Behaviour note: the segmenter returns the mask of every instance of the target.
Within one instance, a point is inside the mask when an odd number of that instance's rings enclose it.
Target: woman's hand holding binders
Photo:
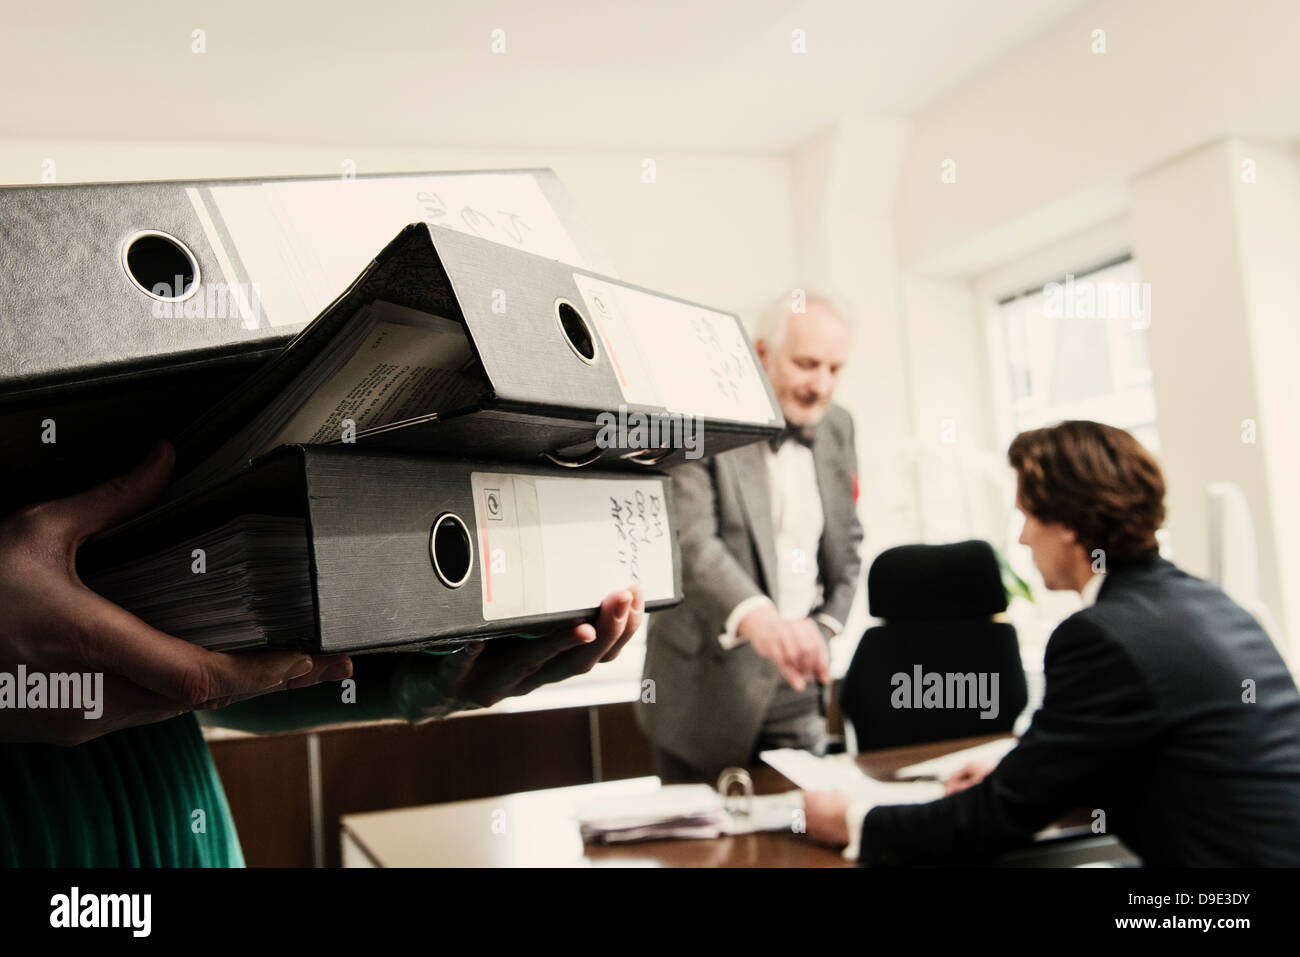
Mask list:
[[[169,443],[159,442],[139,465],[120,477],[69,497],[26,507],[0,521],[0,685],[0,741],[48,743],[71,746],[123,728],[160,721],[201,708],[219,707],[267,693],[350,676],[352,663],[344,656],[308,656],[295,651],[232,655],[209,651],[157,630],[88,589],[79,579],[75,566],[78,547],[87,538],[142,511],[159,496],[170,477],[174,453]]]
[[[400,717],[418,721],[496,702],[585,671],[617,656],[643,622],[644,598],[638,587],[607,595],[595,623],[583,623],[537,638],[473,643],[458,654],[439,656],[408,654],[378,656],[391,671],[390,693],[366,708],[341,705],[338,691],[318,687],[306,698],[296,695],[251,701],[272,692],[306,688],[353,677],[353,664],[349,656],[270,651],[234,655],[210,651],[160,631],[89,589],[76,574],[76,551],[88,537],[142,512],[158,497],[170,478],[174,453],[169,443],[161,442],[129,473],[76,495],[23,508],[0,522],[0,742],[75,745],[120,729],[162,721],[190,711],[205,711],[205,723],[271,730]]]
[[[595,624],[585,622],[541,637],[471,642],[456,654],[434,656],[405,654],[393,675],[392,695],[401,716],[414,723],[441,717],[456,711],[489,706],[505,698],[528,694],[540,686],[590,671],[597,663],[613,660],[636,632],[644,619],[644,595],[636,586],[605,597]]]

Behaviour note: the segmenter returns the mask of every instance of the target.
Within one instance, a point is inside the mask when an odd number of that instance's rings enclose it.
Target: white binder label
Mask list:
[[[261,307],[272,326],[302,326],[314,318],[349,286],[381,249],[410,223],[424,221],[575,265],[588,266],[535,177],[527,173],[364,178],[351,181],[294,181],[212,188],[212,196],[252,282],[258,283]]]
[[[610,359],[626,403],[666,407],[670,413],[699,414],[709,418],[763,423],[779,418],[769,398],[761,369],[751,352],[738,320],[729,314],[670,300],[575,272],[574,277]]]
[[[480,560],[484,619],[492,620],[597,607],[608,593],[639,584],[647,601],[673,597],[672,545],[662,481],[649,479],[638,480],[551,478],[529,475],[473,472],[471,477]]]

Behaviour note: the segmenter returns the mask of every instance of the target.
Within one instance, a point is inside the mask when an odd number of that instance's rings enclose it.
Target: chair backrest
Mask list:
[[[874,561],[868,575],[869,611],[885,623],[867,630],[860,642],[842,686],[842,708],[852,725],[858,749],[866,750],[1010,731],[1029,698],[1015,630],[1011,625],[991,620],[1007,606],[996,556],[986,541],[969,541],[947,545],[907,545],[886,550]]]

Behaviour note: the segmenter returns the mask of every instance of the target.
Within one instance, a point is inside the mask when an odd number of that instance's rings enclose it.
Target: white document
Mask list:
[[[729,835],[739,835],[762,832],[792,831],[796,823],[802,823],[804,807],[802,794],[799,790],[782,793],[750,796],[747,814],[728,813],[723,832]]]
[[[802,820],[803,802],[800,791],[749,797],[747,814],[730,813],[727,802],[710,786],[705,784],[665,785],[651,794],[617,796],[590,802],[576,810],[585,840],[601,840],[611,843],[662,838],[693,839],[790,830]]]
[[[804,790],[819,791],[837,791],[847,794],[851,799],[869,801],[872,805],[893,804],[924,803],[943,796],[943,787],[938,781],[904,782],[881,782],[869,777],[858,767],[850,755],[833,755],[819,758],[806,751],[794,749],[778,749],[761,752],[760,758]]]
[[[666,407],[671,412],[725,420],[768,421],[777,417],[758,365],[737,319],[732,315],[660,297],[575,273],[574,278],[610,359],[623,396],[628,404]]]
[[[713,788],[706,784],[665,785],[650,794],[623,795],[596,799],[577,808],[577,816],[580,822],[607,827],[629,827],[649,825],[678,819],[717,814],[723,810],[723,799]]]
[[[589,842],[619,843],[655,839],[705,839],[716,838],[725,832],[727,818],[721,797],[709,785],[667,785],[650,794],[622,796],[598,799],[577,808],[577,815],[583,840]]]
[[[368,326],[363,339],[337,371],[332,371],[293,414],[269,447],[292,443],[322,444],[340,437],[344,419],[352,419],[356,433],[451,407],[482,387],[460,371],[474,358],[464,327],[459,323],[377,300],[367,314],[355,320]]]
[[[348,181],[297,181],[217,187],[210,193],[229,231],[234,249],[252,280],[257,283],[265,321],[273,326],[297,327],[308,323],[351,284],[380,250],[411,222],[427,222],[588,269],[597,267],[584,259],[535,177],[529,173],[497,173],[365,178]]]
[[[968,763],[975,762],[995,765],[1018,744],[1018,738],[1008,737],[951,753],[900,769],[897,773],[897,777],[933,777],[942,781],[954,774]]]
[[[673,597],[672,541],[661,482],[652,479],[629,481],[475,472],[471,477],[483,572],[481,576],[484,618],[490,620],[594,607],[611,592],[639,584],[647,601]]]
[[[200,465],[172,484],[167,495],[173,498],[232,473],[252,459],[280,445],[292,443],[324,444],[344,437],[345,420],[351,420],[354,433],[462,406],[484,391],[485,383],[474,367],[473,352],[463,325],[458,322],[378,300],[360,311],[257,415]]]

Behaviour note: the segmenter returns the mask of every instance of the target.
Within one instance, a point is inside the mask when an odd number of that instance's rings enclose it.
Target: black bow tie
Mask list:
[[[787,423],[784,430],[770,440],[771,447],[774,452],[779,450],[787,440],[793,440],[808,448],[812,447],[815,434],[815,426],[800,426]]]

